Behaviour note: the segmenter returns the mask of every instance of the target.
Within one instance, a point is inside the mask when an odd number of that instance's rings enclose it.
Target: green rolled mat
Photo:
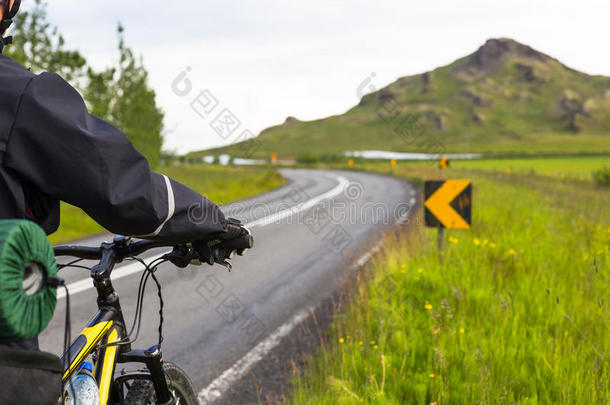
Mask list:
[[[34,338],[47,326],[52,317],[56,304],[56,290],[48,286],[46,279],[57,275],[57,266],[52,247],[44,231],[35,223],[24,220],[0,220],[0,342],[16,342]],[[23,279],[27,271],[28,277]]]

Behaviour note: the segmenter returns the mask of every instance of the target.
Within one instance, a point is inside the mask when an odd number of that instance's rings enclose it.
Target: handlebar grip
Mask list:
[[[98,247],[86,247],[71,245],[62,245],[54,247],[54,252],[55,256],[68,256],[77,257],[83,259],[87,259],[94,260],[102,258],[102,250]]]
[[[254,239],[250,233],[241,236],[237,238],[222,242],[216,247],[219,248],[231,250],[242,251],[246,249],[251,249],[254,245]]]

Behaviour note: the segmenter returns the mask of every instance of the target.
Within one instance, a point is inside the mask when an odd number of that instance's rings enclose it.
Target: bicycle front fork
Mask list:
[[[118,355],[117,363],[144,363],[150,372],[150,379],[154,387],[157,399],[157,404],[162,405],[171,405],[175,404],[175,399],[168,386],[163,368],[163,362],[161,348],[158,344],[144,350],[134,350],[124,353]],[[129,376],[122,376],[118,379],[125,379]]]

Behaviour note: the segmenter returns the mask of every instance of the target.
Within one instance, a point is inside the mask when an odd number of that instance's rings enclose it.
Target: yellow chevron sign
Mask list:
[[[471,223],[471,194],[472,184],[470,180],[448,180],[444,181],[425,181],[425,220],[426,226],[433,227],[460,229],[470,229]]]

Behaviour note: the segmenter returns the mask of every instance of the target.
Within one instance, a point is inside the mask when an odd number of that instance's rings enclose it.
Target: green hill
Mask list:
[[[377,91],[364,95],[358,105],[341,115],[305,122],[289,117],[284,124],[263,130],[257,139],[255,156],[267,156],[271,152],[277,152],[281,156],[294,156],[305,151],[320,155],[347,151],[372,149],[413,152],[555,153],[610,152],[610,77],[588,75],[567,67],[557,60],[511,39],[502,38],[489,40],[475,52],[450,64],[422,74],[404,77]],[[236,144],[227,147],[192,153],[193,157],[209,154],[226,153],[242,157],[247,146]]]

